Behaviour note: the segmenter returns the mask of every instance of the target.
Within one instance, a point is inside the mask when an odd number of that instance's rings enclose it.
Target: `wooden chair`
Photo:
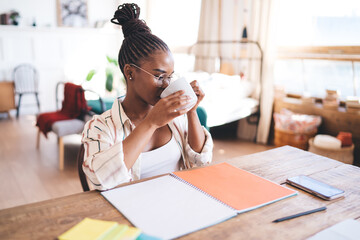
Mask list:
[[[89,191],[90,189],[88,184],[87,179],[82,167],[84,159],[84,146],[85,145],[81,144],[80,149],[78,153],[77,158],[78,172],[81,184],[84,192]]]
[[[16,118],[20,117],[19,116],[20,107],[22,96],[26,94],[34,94],[37,104],[39,112],[40,112],[40,104],[38,96],[38,74],[36,69],[32,65],[26,64],[22,64],[14,68],[13,73],[13,78],[15,86],[15,94],[18,95],[18,100]]]

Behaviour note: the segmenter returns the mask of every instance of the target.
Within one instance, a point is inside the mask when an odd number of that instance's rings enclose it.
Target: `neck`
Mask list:
[[[122,103],[122,106],[126,114],[130,119],[132,123],[136,125],[142,121],[147,115],[150,110],[154,107],[149,104],[138,98],[131,97],[131,95],[127,95]]]

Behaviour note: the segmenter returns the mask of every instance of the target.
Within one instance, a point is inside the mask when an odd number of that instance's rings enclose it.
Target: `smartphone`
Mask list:
[[[298,175],[300,176],[293,177],[286,180],[287,183],[293,186],[308,192],[325,200],[332,200],[339,197],[343,196],[344,192],[343,190],[334,187],[327,184],[304,175]]]

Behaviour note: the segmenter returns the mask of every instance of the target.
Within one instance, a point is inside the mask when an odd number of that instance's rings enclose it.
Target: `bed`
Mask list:
[[[193,56],[195,60],[194,69],[201,69],[194,71],[189,71],[183,74],[187,79],[191,80],[195,79],[199,81],[202,88],[206,95],[200,106],[205,110],[207,117],[207,125],[209,128],[219,126],[246,118],[250,124],[257,124],[260,114],[261,73],[262,65],[262,50],[257,42],[245,40],[239,41],[202,41],[198,42],[190,48],[188,52],[189,56]],[[206,65],[205,71],[198,66],[196,61],[202,61]],[[215,48],[210,46],[216,46]]]

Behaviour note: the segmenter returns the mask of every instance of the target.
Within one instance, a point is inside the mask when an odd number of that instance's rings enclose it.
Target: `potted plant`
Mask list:
[[[116,97],[122,94],[122,90],[126,87],[125,79],[119,70],[117,59],[106,56],[107,62],[107,66],[105,69],[105,95],[102,96],[102,99],[105,105],[105,110],[111,108],[112,104]],[[93,78],[98,72],[103,72],[103,69],[99,70],[93,69],[88,72],[86,78],[86,82],[90,82]],[[97,106],[99,101],[88,101],[88,105],[95,111],[93,112],[100,114],[100,106]]]
[[[108,93],[112,93],[112,92],[114,89],[114,85],[116,85],[114,81],[115,76],[119,69],[117,60],[108,56],[106,56],[106,60],[107,58],[108,65],[105,70],[105,80],[106,78],[105,84],[105,88]],[[90,70],[86,77],[86,81],[91,81],[93,77],[97,72],[97,70],[93,69],[91,70]],[[120,78],[120,86],[122,83],[125,87],[125,80],[121,73],[119,74],[121,74],[119,78]]]
[[[11,24],[14,25],[18,25],[19,23],[18,19],[20,18],[20,14],[19,13],[15,11],[11,11],[9,17],[11,20]]]

